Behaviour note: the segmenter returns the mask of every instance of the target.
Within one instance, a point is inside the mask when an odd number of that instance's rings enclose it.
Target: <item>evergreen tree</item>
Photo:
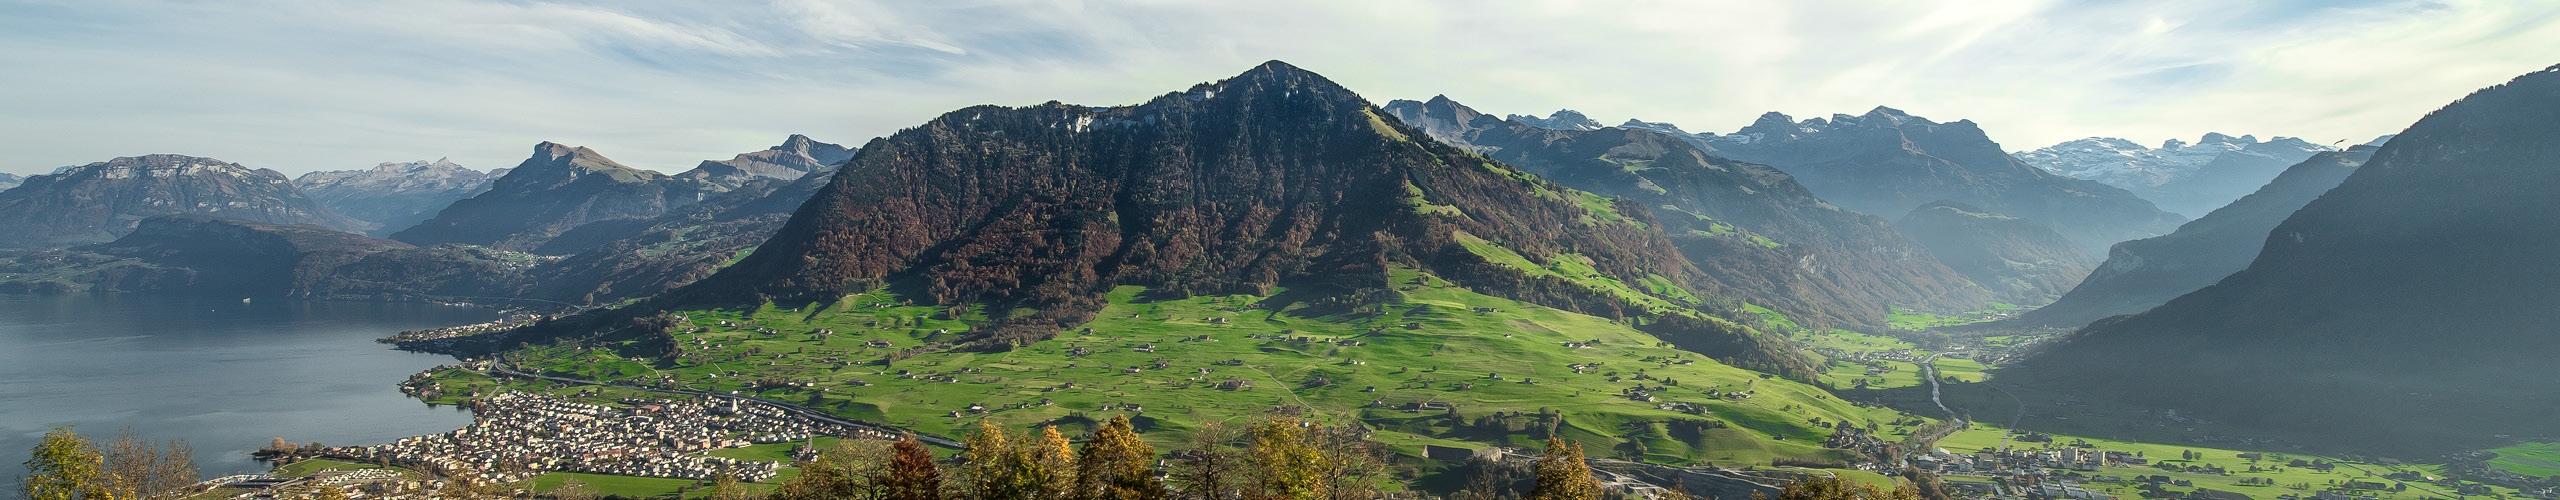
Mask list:
[[[1078,456],[1075,486],[1068,497],[1072,500],[1166,500],[1170,494],[1157,479],[1150,464],[1157,457],[1152,447],[1141,441],[1126,416],[1116,416],[1097,431]]]
[[[1601,495],[1600,487],[1584,459],[1584,455],[1578,444],[1571,443],[1558,436],[1551,435],[1543,455],[1537,459],[1534,469],[1535,485],[1524,500],[1596,500]]]

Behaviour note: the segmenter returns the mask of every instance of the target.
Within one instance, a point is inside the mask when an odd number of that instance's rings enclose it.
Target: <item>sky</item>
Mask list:
[[[1675,123],[1690,131],[1732,132],[1768,110],[1809,118],[1889,106],[1938,121],[1972,120],[2013,152],[2095,135],[2152,143],[2216,132],[2356,143],[2387,134],[2470,92],[2560,62],[2560,0],[2098,1],[2007,0],[1575,1],[1238,1],[746,0],[721,2],[434,0],[373,1],[237,0],[202,2],[0,0],[0,172],[30,174],[122,156],[174,152],[296,173],[445,157],[480,170],[515,165],[541,140],[588,146],[627,165],[669,172],[778,144],[790,133],[853,146],[970,104],[1130,104],[1278,59],[1320,73],[1379,103],[1444,94],[1487,113],[1539,114],[1570,107],[1610,125],[1632,118]]]

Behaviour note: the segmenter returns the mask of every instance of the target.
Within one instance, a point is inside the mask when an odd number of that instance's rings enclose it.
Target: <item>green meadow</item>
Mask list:
[[[1641,457],[1663,463],[1767,464],[1774,459],[1835,459],[1839,452],[1819,446],[1835,423],[1877,427],[1887,439],[1899,439],[1910,427],[1890,425],[1911,416],[1836,399],[1820,388],[1726,366],[1675,348],[1622,322],[1478,294],[1415,270],[1395,272],[1402,299],[1352,312],[1318,314],[1295,308],[1269,310],[1268,296],[1238,295],[1151,300],[1143,287],[1120,287],[1094,322],[1005,352],[949,352],[932,347],[963,335],[978,313],[909,305],[883,290],[796,309],[680,311],[694,332],[675,335],[687,355],[668,360],[618,358],[610,350],[537,345],[508,353],[509,360],[524,368],[586,379],[655,383],[701,390],[746,393],[927,433],[955,436],[982,418],[1020,429],[1053,422],[1073,432],[1114,415],[1130,415],[1149,439],[1167,447],[1209,422],[1240,422],[1283,407],[1331,421],[1360,421],[1380,430],[1376,438],[1398,452],[1418,455],[1424,445],[1529,447],[1552,431],[1581,442],[1596,455]],[[1581,271],[1568,259],[1541,268],[1560,274]],[[1613,292],[1650,296],[1636,287],[1618,284]]]
[[[2498,458],[2490,460],[2490,464],[2508,471],[2526,475],[2546,477],[2560,475],[2560,443],[2527,443],[2488,451],[2499,454]]]

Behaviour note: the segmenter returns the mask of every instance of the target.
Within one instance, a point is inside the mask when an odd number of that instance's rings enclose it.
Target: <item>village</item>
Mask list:
[[[521,481],[549,471],[704,480],[726,475],[742,481],[762,481],[772,478],[784,464],[703,455],[706,451],[769,443],[807,442],[818,436],[885,439],[892,437],[881,431],[821,421],[763,403],[732,398],[646,399],[626,398],[614,406],[572,402],[555,396],[526,392],[504,392],[470,400],[475,419],[471,426],[445,434],[406,438],[388,444],[324,449],[320,456],[361,462],[395,464],[498,483]]]

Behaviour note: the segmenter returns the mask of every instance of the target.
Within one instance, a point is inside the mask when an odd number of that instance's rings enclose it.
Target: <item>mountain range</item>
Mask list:
[[[2187,412],[2294,440],[2429,454],[2505,444],[2495,436],[2549,436],[2560,432],[2560,378],[2553,377],[2548,355],[2560,349],[2550,325],[2560,324],[2560,257],[2551,242],[2560,240],[2560,197],[2549,196],[2560,177],[2552,162],[2560,153],[2560,65],[2481,90],[2427,115],[2378,149],[2339,184],[2301,207],[2265,234],[2263,247],[2246,268],[2146,312],[2097,322],[2019,368],[2032,380],[2079,393]]]
[[[1781,312],[1801,323],[1878,329],[1894,307],[1941,311],[1978,310],[1995,298],[1939,262],[1881,218],[1841,209],[1820,200],[1786,174],[1771,168],[1712,156],[1675,137],[1648,130],[1610,127],[1556,128],[1482,114],[1442,95],[1423,102],[1397,99],[1383,110],[1445,143],[1473,151],[1572,188],[1631,201],[1648,208],[1672,242],[1708,277],[1705,291],[1714,296],[1733,297]]]
[[[1860,115],[1837,115],[1800,121],[1774,111],[1732,134],[1688,133],[1668,124],[1630,120],[1621,127],[1652,129],[1683,138],[1714,155],[1774,167],[1792,175],[1816,195],[1833,204],[1872,215],[1895,217],[1932,202],[1952,201],[2042,224],[2066,236],[2080,251],[2095,258],[2116,242],[2164,234],[2186,220],[2118,187],[2051,174],[2008,155],[1975,124],[1965,119],[1943,124],[1881,106]]]
[[[713,191],[703,182],[625,166],[586,148],[547,142],[536,145],[532,156],[493,181],[487,191],[452,203],[424,222],[392,234],[389,238],[420,245],[459,243],[509,250],[532,250],[563,232],[588,223],[618,219],[656,217],[678,207],[694,203]]]
[[[366,223],[334,213],[298,192],[286,177],[270,169],[254,169],[216,159],[164,154],[121,158],[63,169],[57,173],[30,177],[17,187],[0,192],[0,248],[47,248],[105,242],[133,231],[140,220],[157,215],[191,213],[278,224],[313,224],[339,230],[360,231]]]
[[[368,223],[367,234],[381,236],[405,229],[434,216],[443,207],[487,189],[491,179],[504,175],[505,169],[492,173],[485,173],[440,159],[399,163],[383,163],[366,170],[314,171],[295,178],[294,187],[329,210]]]
[[[2029,164],[2063,176],[2097,181],[2128,190],[2166,210],[2188,217],[2200,217],[2266,184],[2289,166],[2301,162],[2316,153],[2337,150],[2292,137],[2277,137],[2262,143],[2250,134],[2236,137],[2209,132],[2194,144],[2171,138],[2158,148],[2146,148],[2125,139],[2087,137],[2013,155]]]
[[[2077,327],[2107,316],[2140,312],[2209,285],[2247,267],[2260,251],[2269,231],[2312,200],[2335,187],[2372,155],[2376,147],[2359,145],[2342,152],[2322,152],[2290,168],[2253,193],[2186,224],[2171,234],[2121,243],[2111,249],[2109,257],[2067,294],[2018,318],[2027,325]]]
[[[804,135],[792,134],[784,143],[762,151],[740,154],[729,160],[713,161],[707,160],[691,170],[676,176],[733,189],[755,179],[767,179],[789,181],[798,179],[819,171],[828,170],[853,156],[855,149],[816,141]]]

